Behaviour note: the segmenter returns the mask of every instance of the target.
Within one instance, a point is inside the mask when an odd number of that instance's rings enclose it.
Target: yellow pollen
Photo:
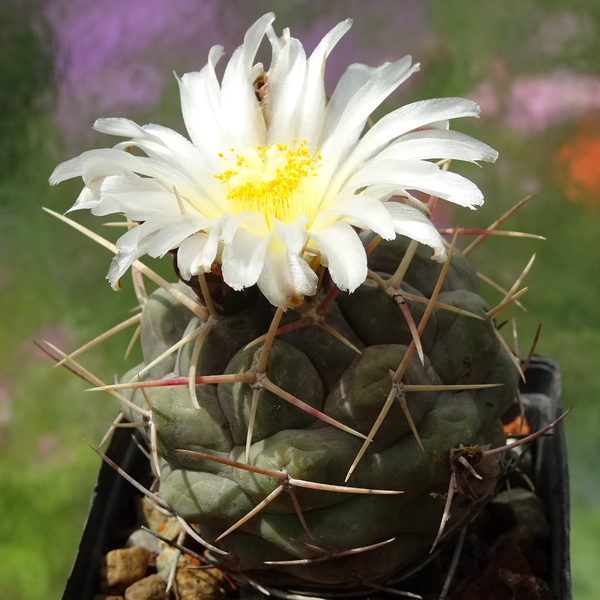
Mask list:
[[[316,168],[321,166],[318,162],[321,156],[314,157],[306,147],[307,141],[298,142],[294,140],[295,148],[291,149],[286,144],[275,144],[270,146],[250,148],[242,154],[237,154],[231,148],[234,158],[229,160],[220,158],[226,170],[215,176],[225,188],[232,212],[239,214],[246,211],[257,211],[263,214],[270,228],[273,217],[283,222],[291,222],[304,212],[310,221],[314,216],[312,202],[315,198],[303,189],[302,183],[310,175],[317,177]]]

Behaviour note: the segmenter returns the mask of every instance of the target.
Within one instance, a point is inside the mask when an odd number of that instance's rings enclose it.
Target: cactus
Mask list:
[[[203,540],[229,553],[218,558],[228,569],[248,571],[270,583],[291,583],[299,579],[331,585],[379,580],[419,557],[432,546],[441,521],[453,468],[450,455],[461,446],[501,446],[504,436],[499,417],[515,397],[518,374],[512,359],[500,344],[485,301],[477,293],[477,274],[463,255],[454,252],[445,278],[440,279],[441,265],[422,257],[420,248],[393,295],[387,285],[411,243],[400,237],[378,245],[369,258],[374,274],[352,294],[340,293],[327,305],[327,287],[297,311],[287,311],[269,348],[262,382],[257,366],[265,352],[265,341],[259,341],[278,312],[259,293],[245,294],[247,301],[227,314],[216,313],[203,322],[162,288],[150,295],[141,315],[141,341],[145,362],[123,376],[123,382],[136,382],[141,371],[148,384],[121,390],[135,405],[152,413],[149,419],[127,407],[124,414],[133,422],[151,421],[156,437],[160,497],[174,513],[196,527]],[[422,363],[401,307],[406,305],[418,324],[428,307],[433,308],[420,335]],[[354,462],[393,390],[393,402],[360,460]],[[474,498],[464,494],[452,503],[450,524],[462,516]],[[146,371],[147,366],[193,331],[196,336]],[[197,378],[194,407],[187,384],[192,364]],[[402,363],[406,367],[397,385],[393,375]],[[180,283],[176,287],[191,298],[196,294]],[[493,491],[496,473],[485,476]],[[370,492],[356,495],[354,487]]]
[[[269,13],[253,25],[228,65],[221,87],[213,70],[221,50],[215,46],[204,69],[180,79],[184,117],[192,142],[155,124],[141,127],[125,119],[99,119],[98,130],[131,138],[112,149],[91,151],[56,168],[51,183],[81,175],[87,184],[73,208],[90,208],[94,214],[122,213],[129,229],[118,241],[108,277],[116,290],[130,265],[142,311],[128,323],[139,321],[144,362],[123,376],[120,384],[107,386],[87,372],[85,378],[119,398],[125,418],[145,431],[158,487],[150,496],[178,521],[183,531],[210,550],[204,559],[254,582],[286,586],[300,582],[347,587],[382,581],[423,555],[454,527],[476,502],[495,493],[500,471],[498,453],[489,451],[505,443],[499,417],[514,399],[521,365],[494,325],[496,313],[519,297],[520,278],[497,308],[490,309],[478,294],[479,278],[466,256],[444,241],[430,219],[436,196],[475,209],[484,199],[474,184],[425,159],[456,158],[473,162],[495,160],[496,152],[482,143],[447,129],[448,118],[478,115],[478,106],[462,98],[422,101],[396,110],[363,133],[370,112],[415,69],[409,57],[376,69],[353,64],[329,100],[323,88],[324,60],[351,23],[346,21],[331,30],[307,60],[297,39],[274,36]],[[172,253],[180,283],[169,284],[137,260]],[[274,59],[268,73],[252,60],[264,35],[272,41]],[[159,289],[148,296],[138,274],[142,273],[159,284]],[[425,192],[430,202],[419,201],[413,191]],[[63,359],[83,373],[71,356]],[[147,157],[129,151],[139,147]]]

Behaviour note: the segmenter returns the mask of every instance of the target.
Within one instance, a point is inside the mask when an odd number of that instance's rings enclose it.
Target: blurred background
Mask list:
[[[180,74],[203,67],[211,44],[221,43],[230,56],[250,24],[268,9],[277,12],[276,31],[288,26],[309,52],[331,26],[350,15],[355,24],[333,52],[326,67],[329,91],[348,63],[361,62],[375,66],[410,53],[422,69],[388,99],[386,109],[429,97],[460,96],[475,99],[482,107],[481,120],[453,122],[453,127],[488,142],[501,153],[497,164],[478,167],[455,164],[451,167],[473,179],[485,193],[486,205],[477,211],[445,207],[439,217],[446,224],[483,228],[528,194],[537,194],[504,227],[544,235],[547,242],[490,237],[472,256],[479,270],[509,288],[534,252],[538,257],[526,281],[533,289],[522,299],[529,313],[508,310],[504,316],[517,319],[521,354],[527,353],[539,322],[543,329],[537,351],[561,363],[565,405],[576,407],[566,421],[572,482],[572,565],[574,598],[580,600],[600,598],[597,564],[600,559],[600,189],[600,4],[591,0],[508,0],[476,3],[466,0],[144,0],[1,0],[0,11],[0,467],[0,588],[9,600],[59,599],[74,556],[100,461],[82,439],[97,443],[118,410],[108,396],[83,393],[86,385],[64,370],[51,370],[52,363],[33,344],[46,340],[69,352],[125,318],[136,302],[129,286],[115,294],[104,279],[111,257],[107,251],[42,211],[42,205],[64,214],[79,194],[81,181],[71,181],[51,189],[46,182],[55,165],[85,150],[117,142],[91,130],[95,118],[117,116],[166,125],[184,133],[174,72]],[[80,360],[106,382],[140,362],[135,350],[124,363],[124,351],[133,332],[129,329],[89,351]],[[118,232],[79,212],[75,219],[114,240]],[[495,304],[501,296],[489,287],[483,292]],[[170,265],[147,262],[167,274]]]

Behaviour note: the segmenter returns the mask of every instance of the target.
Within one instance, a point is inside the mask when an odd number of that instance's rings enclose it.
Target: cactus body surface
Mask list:
[[[187,384],[127,390],[128,397],[140,407],[150,406],[159,460],[159,495],[175,513],[193,525],[202,538],[228,553],[218,560],[230,570],[249,572],[260,581],[287,586],[299,581],[348,586],[380,581],[419,558],[431,547],[442,519],[449,483],[456,466],[450,458],[459,448],[503,445],[504,435],[499,418],[516,395],[518,372],[508,354],[498,341],[485,301],[478,295],[478,277],[467,259],[457,251],[452,257],[433,311],[420,335],[424,361],[420,361],[402,305],[406,306],[418,325],[436,286],[442,266],[429,259],[427,248],[419,249],[394,294],[382,284],[397,270],[410,242],[401,237],[379,244],[368,260],[374,274],[352,294],[339,294],[320,316],[314,311],[326,296],[322,293],[300,309],[286,311],[268,354],[265,372],[270,389],[242,377],[257,370],[264,342],[251,343],[265,335],[276,311],[259,293],[245,293],[245,301],[216,306],[222,314],[203,323],[163,289],[153,293],[142,311],[141,334],[144,362],[122,378],[128,382],[169,348],[194,331],[200,332],[149,369],[141,379],[156,381],[229,374],[235,380],[196,384],[194,402]],[[461,518],[478,495],[473,490],[454,495],[448,527]],[[394,388],[398,392],[365,452],[353,468],[353,463]],[[401,494],[355,493],[319,488],[322,484]],[[486,466],[486,493],[494,489],[498,468]],[[400,384],[393,383],[392,376],[410,352]],[[277,392],[282,390],[304,404],[302,409]],[[220,536],[250,513],[251,517],[217,542]],[[135,411],[125,411],[130,421],[144,420]],[[192,299],[193,290],[181,283],[177,286]],[[237,464],[247,464],[259,470],[246,470]],[[310,482],[311,486],[295,485],[295,481]],[[323,413],[336,424],[322,420]]]

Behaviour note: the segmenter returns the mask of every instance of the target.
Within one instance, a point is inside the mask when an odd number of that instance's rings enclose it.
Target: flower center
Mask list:
[[[237,214],[247,211],[257,211],[263,214],[269,227],[271,227],[273,217],[285,223],[293,221],[304,212],[310,221],[314,216],[314,195],[306,192],[310,176],[316,177],[321,157],[317,147],[314,157],[306,147],[307,141],[298,142],[294,140],[296,146],[292,150],[282,143],[264,147],[250,148],[240,155],[235,153],[235,162],[226,159],[220,154],[225,171],[215,176],[225,188],[232,211]]]

